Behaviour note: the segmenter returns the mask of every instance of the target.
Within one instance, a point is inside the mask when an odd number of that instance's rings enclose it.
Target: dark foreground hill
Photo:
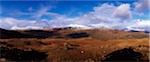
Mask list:
[[[71,29],[62,29],[42,30],[8,30],[0,29],[1,34],[0,45],[0,62],[10,62],[14,61],[21,62],[66,62],[108,62],[117,61],[121,62],[124,61],[137,61],[135,62],[142,61],[149,61],[149,47],[150,49],[149,42],[149,36],[147,33],[141,32],[129,32],[117,30],[103,29],[91,29],[87,30]]]

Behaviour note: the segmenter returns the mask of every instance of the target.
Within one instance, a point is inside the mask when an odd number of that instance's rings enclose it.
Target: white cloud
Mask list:
[[[77,28],[81,29],[79,28],[84,29],[91,29],[93,27],[89,27],[84,25],[72,24],[70,24],[66,26],[70,27]]]
[[[118,6],[116,6],[108,4],[104,4],[97,6],[92,9],[94,10],[90,12],[73,18],[67,17],[63,15],[58,14],[56,13],[48,12],[49,8],[44,8],[40,10],[33,15],[33,17],[37,18],[41,18],[41,17],[46,15],[50,17],[55,17],[51,20],[43,19],[40,20],[42,21],[28,20],[20,20],[13,18],[6,18],[0,19],[0,26],[1,28],[12,29],[40,29],[45,27],[47,28],[51,27],[49,28],[60,27],[65,27],[72,26],[70,27],[92,28],[96,28],[103,27],[110,28],[121,29],[127,27],[133,27],[129,25],[131,25],[131,24],[135,26],[137,26],[133,24],[135,23],[132,23],[132,15],[131,11],[130,4],[122,4]],[[144,25],[144,26],[142,25],[138,25],[141,26],[146,27],[145,24]],[[140,24],[144,23],[146,23],[148,22],[143,22]],[[146,29],[148,28],[143,28]]]
[[[45,7],[38,10],[38,11],[34,13],[32,17],[35,18],[41,18],[44,14],[45,16],[45,12],[46,14],[49,9],[48,7]]]
[[[149,19],[149,14],[150,8],[149,10],[150,6],[149,8],[150,4],[147,3],[150,3],[150,1],[148,0],[138,0],[137,2],[133,3],[134,7],[131,9],[133,9],[132,12],[132,16],[137,16],[135,17],[136,19],[141,18],[141,19],[145,18]]]
[[[52,20],[51,20],[48,22],[51,28],[52,27],[64,27],[68,25],[73,23],[75,20],[75,18],[70,18],[63,16],[61,16],[56,18]]]
[[[11,30],[20,30],[33,29],[43,29],[43,27],[33,26],[28,26],[22,27],[15,26],[11,27]]]
[[[118,8],[117,6],[110,5],[108,4],[104,4],[100,6],[98,6],[93,8],[94,11],[90,12],[80,16],[74,18],[70,18],[63,15],[60,15],[56,13],[47,12],[48,10],[48,8],[43,8],[43,9],[38,11],[36,16],[35,17],[39,18],[43,16],[44,15],[53,16],[57,16],[53,19],[51,20],[47,20],[49,21],[45,23],[37,22],[34,20],[20,20],[12,18],[8,18],[2,19],[1,24],[2,24],[1,27],[9,29],[13,27],[13,26],[22,27],[32,26],[36,27],[34,26],[39,26],[43,27],[43,25],[46,26],[44,25],[49,25],[49,27],[60,27],[69,26],[69,25],[73,26],[73,24],[79,26],[80,24],[80,26],[101,27],[108,27],[108,26],[112,28],[112,27],[116,27],[124,24],[119,22],[121,22],[125,20],[121,20],[121,16],[119,17],[113,17],[112,13],[114,13],[116,9],[117,11],[118,9],[119,8],[120,10],[120,6],[122,7],[122,6],[121,4]],[[127,11],[128,13],[128,7],[127,10],[122,12],[126,12]],[[4,25],[4,24],[8,24],[9,26]],[[124,14],[124,13],[122,14],[121,12],[122,17]],[[12,25],[11,23],[12,21]]]
[[[109,19],[111,18],[107,16],[110,16],[113,11],[113,10],[117,7],[106,4],[103,4],[103,5],[95,7],[94,6],[94,11],[88,13],[80,16],[76,18],[75,22],[73,23],[86,25],[95,24],[102,23],[106,23],[113,22]]]
[[[46,25],[44,24],[40,25],[36,23],[38,22],[34,20],[20,20],[13,18],[3,18],[1,19],[0,20],[0,28],[9,29],[20,29],[27,28],[25,29],[32,28],[34,29],[38,27],[42,28]],[[41,23],[40,22],[40,24],[41,24]]]
[[[44,16],[48,16],[48,18],[50,18],[54,19],[58,17],[64,17],[64,15],[61,15],[57,13],[50,12],[48,11],[52,9],[52,7],[50,6],[45,6],[47,7],[42,7],[38,10],[35,12],[31,13],[31,15],[32,13],[31,18],[37,20],[42,20],[43,15]]]
[[[77,18],[75,22],[77,24],[85,25],[89,26],[89,25],[93,27],[107,27],[107,29],[109,25],[109,28],[116,28],[120,29],[126,26],[130,20],[131,16],[130,9],[130,5],[128,4],[123,4],[119,6],[116,6],[107,4],[103,4],[103,5],[95,7],[94,6],[94,11],[91,12],[83,15]]]
[[[99,5],[101,6],[94,7],[94,14],[98,15],[103,17],[103,16],[107,17],[105,16],[110,16],[114,11],[116,8],[116,6],[104,3],[105,4]]]
[[[136,3],[135,4],[135,10],[139,12],[144,12],[144,11],[149,9],[149,4],[147,3],[150,3],[150,1],[148,0],[140,0]]]
[[[115,9],[114,13],[113,11],[113,16],[116,17],[123,19],[121,20],[127,19],[131,19],[131,18],[130,5],[128,4],[123,4],[121,5]]]
[[[150,33],[150,20],[142,20],[138,19],[126,28],[130,29],[128,30],[134,30],[145,31],[149,31]]]

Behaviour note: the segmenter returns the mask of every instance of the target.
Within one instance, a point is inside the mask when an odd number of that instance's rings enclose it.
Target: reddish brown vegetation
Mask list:
[[[10,61],[29,61],[34,62],[32,61],[56,62],[64,62],[68,61],[75,62],[73,61],[82,62],[90,61],[88,62],[97,61],[95,62],[104,61],[122,61],[126,60],[131,61],[148,61],[149,53],[149,35],[145,33],[141,32],[128,32],[116,30],[100,29],[85,30],[67,29],[57,29],[53,30],[35,30],[15,31],[3,31],[1,37],[0,42],[1,56],[2,54],[0,61],[5,61],[3,62]],[[15,49],[20,55],[16,54],[17,53],[12,53],[10,52],[14,52]],[[32,57],[34,58],[26,58],[30,55],[34,56]],[[10,56],[8,56],[8,54],[13,54]],[[36,57],[36,56],[40,56],[41,57]],[[38,59],[41,58],[43,59]]]

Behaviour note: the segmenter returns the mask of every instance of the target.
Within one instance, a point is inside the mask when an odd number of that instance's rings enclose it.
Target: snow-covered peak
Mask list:
[[[71,27],[79,29],[91,29],[93,27],[89,27],[84,25],[74,24],[69,24],[71,25],[67,25],[67,27]]]
[[[146,31],[150,32],[150,20],[137,20],[136,22],[132,24],[125,28],[126,31],[134,30],[137,31]]]
[[[34,29],[44,29],[42,27],[34,26],[30,26],[22,27],[14,26],[10,29],[13,30],[21,30]]]

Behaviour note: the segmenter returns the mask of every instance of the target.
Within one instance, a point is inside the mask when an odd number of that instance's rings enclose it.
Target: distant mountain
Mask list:
[[[13,30],[27,30],[32,29],[36,30],[43,29],[42,27],[34,26],[30,26],[22,27],[14,26],[10,29]]]
[[[0,28],[0,38],[20,38],[24,37],[22,38],[27,37],[31,37],[31,36],[24,34],[21,33],[16,31],[11,30],[7,30],[3,29]]]
[[[55,28],[47,30],[10,30],[0,29],[0,38],[2,39],[6,38],[4,39],[9,38],[63,38],[67,39],[72,38],[83,38],[87,37],[92,38],[103,40],[116,39],[121,39],[136,38],[142,38],[149,37],[149,35],[145,33],[149,33],[150,32],[143,33],[145,32],[141,32],[137,30],[132,30],[126,29],[122,30],[108,29],[103,29],[99,28],[95,29],[84,29],[82,30],[70,27],[66,27],[64,28]]]
[[[67,27],[70,27],[78,29],[89,29],[93,28],[88,26],[76,24],[69,24],[71,25],[67,25]]]
[[[143,29],[132,27],[128,27],[123,29],[124,31],[137,32],[141,32],[150,33],[150,29],[145,30],[147,29]]]
[[[7,30],[0,28],[0,38],[46,38],[51,37],[57,35],[58,35],[58,33],[53,31],[49,31],[39,30]]]

